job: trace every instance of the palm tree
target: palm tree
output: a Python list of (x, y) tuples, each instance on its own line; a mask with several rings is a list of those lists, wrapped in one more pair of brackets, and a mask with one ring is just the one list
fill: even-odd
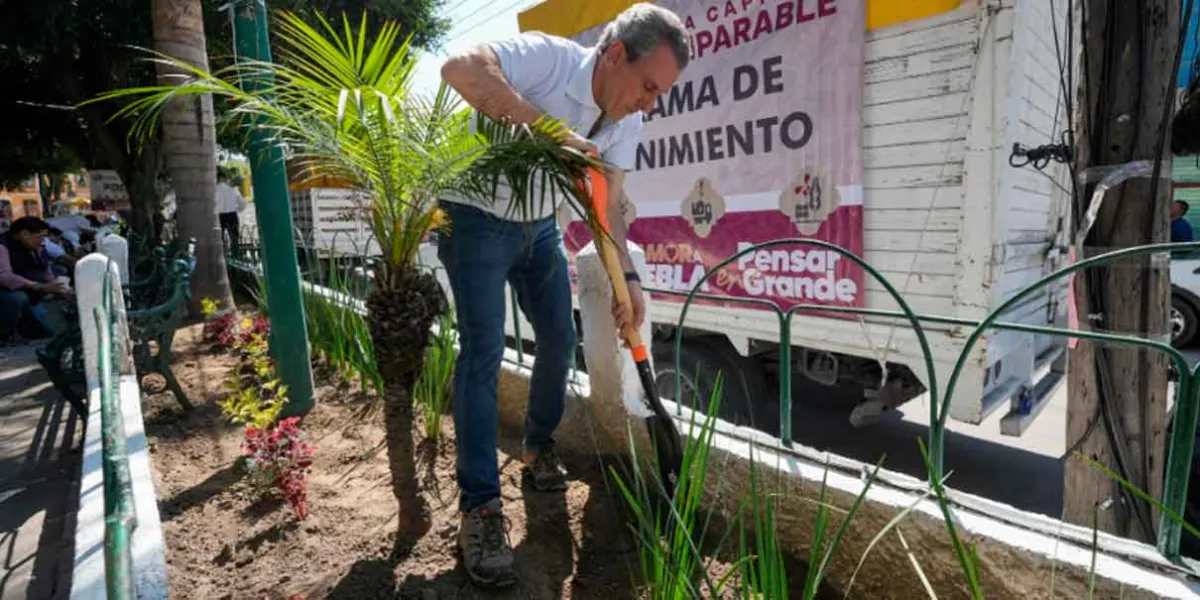
[[(198, 310), (201, 299), (212, 298), (229, 307), (233, 304), (215, 206), (216, 147), (212, 96), (205, 94), (175, 99), (164, 108), (162, 119), (162, 144), (164, 161), (176, 194), (178, 231), (182, 239), (196, 239), (197, 265), (191, 278), (193, 306)], [(208, 66), (202, 9), (200, 0), (153, 0), (153, 37), (157, 51), (200, 70), (207, 70)], [(168, 85), (178, 80), (184, 72), (169, 62), (159, 62), (156, 67), (159, 82)]]
[[(469, 125), (473, 115), (443, 86), (433, 98), (421, 97), (410, 88), (417, 57), (394, 23), (385, 24), (373, 40), (368, 38), (365, 18), (357, 29), (344, 19), (340, 32), (323, 19), (314, 27), (290, 13), (278, 14), (279, 63), (246, 64), (213, 74), (161, 55), (154, 60), (187, 70), (190, 77), (177, 85), (114, 91), (101, 98), (136, 97), (120, 114), (134, 115), (133, 134), (140, 139), (153, 134), (169, 103), (178, 97), (210, 94), (229, 98), (233, 107), (223, 121), (269, 128), (285, 145), (289, 161), (308, 177), (333, 177), (370, 198), (366, 211), (382, 252), (373, 293), (367, 298), (369, 328), (384, 389), (386, 438), (393, 491), (400, 505), (400, 538), (410, 539), (428, 529), (428, 514), (417, 484), (413, 440), (413, 386), (422, 370), (432, 322), (447, 311), (447, 301), (435, 278), (416, 264), (420, 243), (432, 229), (449, 225), (436, 200), (448, 192), (484, 201), (493, 197), (499, 184), (506, 181), (520, 211), (556, 192), (586, 218), (591, 218), (585, 196), (575, 184), (595, 161), (561, 144), (565, 130), (559, 122), (547, 121), (527, 126), (507, 125), (479, 117), (473, 132)], [(243, 92), (235, 83), (238, 77), (266, 77), (274, 78), (267, 92)]]

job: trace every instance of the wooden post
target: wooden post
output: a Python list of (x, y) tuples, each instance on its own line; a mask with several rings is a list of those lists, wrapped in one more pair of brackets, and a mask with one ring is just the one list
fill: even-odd
[[(1080, 86), (1075, 113), (1076, 173), (1092, 176), (1078, 185), (1074, 208), (1076, 225), (1082, 221), (1101, 169), (1135, 162), (1161, 160), (1160, 177), (1170, 176), (1169, 123), (1174, 107), (1176, 58), (1180, 24), (1181, 0), (1082, 0), (1083, 68), (1076, 71)], [(1157, 352), (1080, 342), (1069, 358), (1068, 448), (1077, 444), (1079, 452), (1119, 473), (1157, 499), (1162, 497), (1167, 397), (1166, 358)], [(1168, 270), (1164, 257), (1125, 260), (1112, 266), (1087, 270), (1075, 279), (1075, 299), (1081, 327), (1167, 339)], [(1168, 240), (1168, 224), (1171, 196), (1169, 181), (1137, 176), (1110, 189), (1084, 247), (1086, 257), (1110, 250)], [(1149, 542), (1154, 540), (1158, 516), (1143, 502), (1122, 491), (1116, 482), (1078, 458), (1067, 459), (1064, 476), (1064, 520), (1091, 527), (1095, 508), (1099, 506), (1098, 525), (1101, 530)]]

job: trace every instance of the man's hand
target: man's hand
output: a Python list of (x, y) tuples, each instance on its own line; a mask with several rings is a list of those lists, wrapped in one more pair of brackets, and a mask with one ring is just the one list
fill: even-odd
[(619, 303), (614, 294), (612, 313), (621, 338), (626, 341), (639, 330), (645, 319), (645, 301), (644, 292), (639, 282), (634, 281), (627, 284), (630, 297), (630, 304)]
[(65, 294), (69, 291), (65, 286), (57, 282), (51, 282), (47, 283), (40, 283), (34, 286), (34, 289), (39, 292), (47, 294)]

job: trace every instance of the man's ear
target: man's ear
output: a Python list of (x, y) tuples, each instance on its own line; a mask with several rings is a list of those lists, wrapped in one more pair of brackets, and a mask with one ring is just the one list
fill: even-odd
[(604, 53), (604, 58), (612, 66), (617, 66), (627, 61), (627, 50), (622, 40), (618, 40), (611, 43)]

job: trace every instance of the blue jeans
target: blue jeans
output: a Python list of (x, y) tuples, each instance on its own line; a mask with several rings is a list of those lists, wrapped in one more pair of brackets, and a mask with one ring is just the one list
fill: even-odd
[(535, 451), (553, 447), (553, 435), (563, 415), (567, 379), (574, 360), (576, 341), (567, 257), (558, 228), (553, 218), (527, 223), (508, 222), (467, 205), (444, 203), (450, 222), (449, 231), (439, 236), (438, 255), (447, 272), (455, 303), (460, 346), (454, 382), (453, 413), (458, 444), (457, 477), (461, 492), (460, 506), (465, 512), (501, 495), (497, 461), (498, 409), (497, 390), (499, 371), (505, 345), (505, 282), (511, 285), (536, 337), (536, 351), (526, 415), (524, 447)]
[(10, 339), (17, 333), (32, 339), (44, 338), (53, 334), (54, 330), (45, 312), (45, 308), (42, 304), (33, 302), (29, 294), (22, 290), (14, 290), (0, 289), (0, 340)]

